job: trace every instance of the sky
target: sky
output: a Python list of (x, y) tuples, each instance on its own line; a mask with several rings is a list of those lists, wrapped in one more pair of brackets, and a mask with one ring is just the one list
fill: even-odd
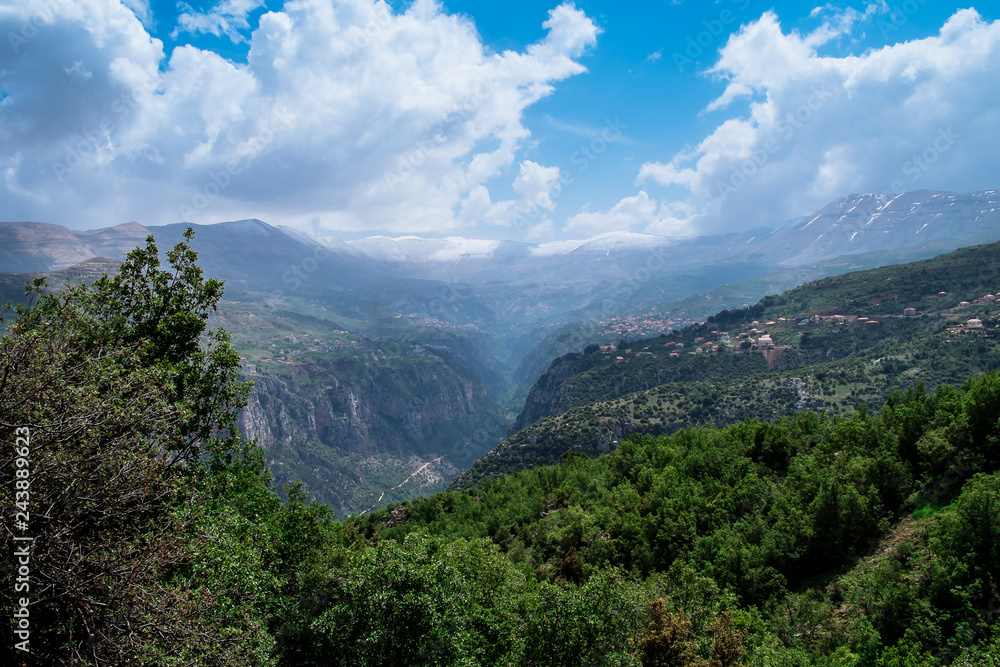
[(515, 0), (224, 0), (212, 2), (153, 0), (0, 0), (0, 220), (49, 222), (84, 230), (135, 221), (145, 225), (254, 218), (344, 240), (374, 235), (458, 236), (540, 242), (627, 231), (685, 237), (779, 225), (851, 193), (928, 189), (969, 192), (1000, 187), (1000, 27), (996, 2), (974, 6), (934, 0), (867, 1), (827, 3), (681, 0), (542, 2)]

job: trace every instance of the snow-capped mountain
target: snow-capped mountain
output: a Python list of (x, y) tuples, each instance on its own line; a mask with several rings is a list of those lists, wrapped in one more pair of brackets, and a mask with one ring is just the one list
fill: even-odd
[(387, 262), (417, 264), (426, 262), (441, 263), (454, 263), (466, 258), (491, 258), (501, 256), (526, 256), (529, 245), (517, 242), (453, 237), (433, 239), (411, 236), (392, 237), (384, 236), (373, 236), (348, 242), (347, 245), (374, 259)]
[[(346, 242), (333, 237), (317, 237), (288, 227), (275, 227), (256, 219), (196, 226), (196, 247), (207, 270), (227, 277), (232, 283), (278, 291), (307, 283), (312, 286), (398, 284), (398, 279), (437, 280), (475, 285), (571, 285), (582, 294), (595, 285), (613, 286), (641, 271), (657, 273), (660, 280), (675, 283), (685, 274), (698, 275), (697, 285), (756, 275), (779, 268), (811, 264), (839, 257), (893, 251), (897, 260), (948, 251), (964, 245), (1000, 240), (1000, 190), (965, 194), (917, 191), (897, 195), (876, 193), (848, 195), (799, 220), (746, 232), (682, 239), (624, 231), (607, 232), (588, 239), (555, 241), (537, 244), (456, 237), (436, 238), (377, 236)], [(119, 259), (153, 232), (163, 247), (177, 242), (188, 222), (148, 228), (134, 222), (100, 230), (75, 231), (54, 224), (0, 223), (0, 272), (46, 271), (65, 268), (95, 256)]]
[(604, 233), (588, 239), (578, 240), (556, 241), (539, 244), (532, 247), (530, 252), (532, 256), (539, 257), (589, 252), (602, 252), (666, 246), (672, 244), (675, 240), (669, 237), (625, 231), (617, 231)]
[(454, 264), (460, 261), (479, 260), (501, 260), (507, 262), (531, 257), (536, 258), (549, 257), (574, 253), (600, 253), (670, 245), (674, 240), (668, 237), (624, 231), (616, 231), (602, 234), (586, 239), (554, 241), (536, 244), (518, 242), (458, 237), (426, 238), (411, 235), (398, 237), (374, 236), (347, 242), (352, 247), (377, 260), (403, 264), (438, 263)]
[(878, 193), (848, 195), (833, 202), (787, 229), (754, 245), (759, 249), (768, 247), (768, 255), (785, 265), (794, 266), (839, 256), (925, 245), (948, 245), (952, 248), (978, 242), (993, 241), (1000, 237), (1000, 191), (995, 190), (966, 194), (922, 190), (903, 193), (898, 195)]
[(301, 241), (306, 244), (345, 255), (354, 256), (360, 256), (365, 254), (347, 243), (335, 237), (320, 237), (283, 225), (279, 225), (276, 229), (290, 237)]
[(590, 280), (614, 279), (628, 272), (632, 253), (673, 245), (675, 240), (667, 237), (623, 231), (603, 233), (592, 238), (530, 244), (521, 242), (451, 237), (432, 239), (413, 236), (392, 237), (376, 236), (351, 241), (347, 244), (374, 260), (429, 277), (477, 282), (510, 281), (528, 282), (547, 281), (577, 282), (581, 279)]

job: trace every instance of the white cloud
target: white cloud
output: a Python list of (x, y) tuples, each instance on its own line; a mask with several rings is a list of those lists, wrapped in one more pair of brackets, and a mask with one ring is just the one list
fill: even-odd
[(633, 230), (640, 227), (646, 227), (657, 222), (657, 203), (649, 197), (645, 191), (640, 191), (637, 195), (624, 198), (606, 212), (585, 212), (575, 215), (566, 222), (566, 230), (587, 234), (596, 234), (612, 231)]
[(554, 192), (558, 187), (560, 172), (559, 167), (544, 167), (527, 159), (520, 166), (520, 171), (513, 184), (513, 189), (522, 196), (524, 201), (532, 203), (546, 210), (552, 210), (555, 206), (552, 197)]
[(545, 167), (528, 159), (519, 164), (519, 172), (512, 185), (514, 191), (522, 197), (518, 199), (504, 200), (495, 203), (491, 201), (488, 190), (482, 185), (475, 186), (461, 203), (458, 222), (467, 227), (481, 224), (504, 228), (513, 228), (521, 236), (529, 239), (547, 237), (554, 228), (554, 222), (546, 216), (556, 207), (555, 199), (561, 194), (560, 167)]
[[(177, 47), (166, 63), (161, 42), (151, 39), (133, 11), (112, 0), (58, 0), (60, 9), (18, 49), (0, 50), (0, 143), (9, 147), (0, 157), (6, 181), (4, 217), (41, 219), (81, 227), (135, 220), (152, 224), (188, 219), (204, 222), (250, 216), (327, 231), (374, 229), (439, 233), (477, 222), (477, 213), (498, 213), (485, 185), (513, 163), (530, 133), (521, 122), (526, 108), (552, 92), (555, 83), (585, 71), (578, 58), (595, 42), (599, 29), (571, 3), (554, 8), (545, 22), (546, 36), (522, 52), (488, 53), (470, 21), (448, 14), (433, 0), (417, 0), (404, 14), (394, 14), (385, 3), (368, 0), (288, 0), (282, 10), (265, 13), (251, 36), (248, 63), (241, 65), (192, 46)], [(542, 197), (539, 206), (549, 211), (552, 203), (545, 194), (559, 170), (524, 161), (514, 189), (523, 199)], [(26, 0), (0, 9), (0, 35), (19, 31), (26, 20), (52, 0)], [(203, 16), (224, 16), (236, 32), (257, 2), (225, 2)], [(218, 34), (230, 34), (217, 22)]]
[(211, 34), (218, 37), (225, 36), (234, 42), (245, 42), (246, 38), (243, 33), (250, 29), (248, 18), (249, 14), (265, 4), (262, 0), (224, 0), (208, 11), (198, 11), (185, 2), (179, 2), (178, 7), (183, 10), (178, 17), (178, 27), (173, 31), (172, 38), (176, 39), (181, 32), (196, 34)]
[(681, 151), (668, 161), (644, 163), (638, 171), (637, 184), (679, 187), (689, 193), (682, 202), (691, 213), (683, 222), (705, 232), (772, 224), (811, 211), (840, 196), (854, 192), (927, 188), (963, 191), (996, 187), (995, 155), (1000, 151), (1000, 58), (1000, 22), (987, 23), (973, 10), (960, 10), (948, 20), (937, 35), (844, 57), (819, 56), (817, 46), (875, 14), (876, 8), (864, 15), (841, 13), (812, 34), (784, 33), (776, 15), (769, 11), (731, 37), (710, 72), (726, 83), (722, 94), (708, 105), (708, 113), (744, 106), (746, 110), (723, 121), (692, 150)]
[(145, 27), (150, 28), (155, 24), (150, 5), (149, 0), (122, 0), (122, 4), (131, 9), (136, 17)]
[(623, 198), (608, 210), (595, 212), (585, 211), (571, 217), (566, 224), (567, 231), (588, 235), (594, 235), (612, 231), (635, 231), (679, 238), (695, 235), (690, 220), (696, 211), (693, 206), (685, 202), (658, 201), (650, 197), (645, 190), (640, 190), (636, 195)]

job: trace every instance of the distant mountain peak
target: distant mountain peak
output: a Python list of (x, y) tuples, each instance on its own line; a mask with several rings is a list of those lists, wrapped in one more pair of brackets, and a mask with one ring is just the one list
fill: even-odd
[(124, 223), (112, 227), (113, 230), (117, 230), (122, 232), (137, 233), (142, 233), (148, 231), (146, 227), (135, 221)]
[(950, 243), (957, 239), (973, 241), (993, 240), (1000, 221), (996, 199), (985, 192), (963, 194), (943, 191), (914, 190), (901, 193), (854, 193), (838, 199), (802, 219), (799, 223), (769, 238), (768, 242), (776, 246), (775, 260), (786, 266), (806, 264), (824, 258), (908, 247), (937, 242)]
[(256, 218), (217, 223), (217, 225), (238, 232), (265, 236), (278, 232), (277, 228)]

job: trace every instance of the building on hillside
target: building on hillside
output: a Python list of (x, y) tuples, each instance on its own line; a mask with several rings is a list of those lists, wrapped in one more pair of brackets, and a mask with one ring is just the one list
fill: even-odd
[(759, 348), (765, 349), (769, 349), (774, 347), (774, 343), (770, 335), (766, 334), (758, 337), (757, 344)]
[(982, 328), (983, 324), (981, 319), (969, 319), (967, 322), (967, 328), (973, 329)]
[(731, 340), (730, 335), (726, 332), (721, 332), (718, 338), (718, 342), (723, 343), (727, 343)]
[(963, 309), (971, 307), (971, 303), (967, 301), (961, 301), (958, 307)]
[(909, 307), (904, 309), (903, 314), (904, 317), (917, 317), (920, 313), (915, 308)]

